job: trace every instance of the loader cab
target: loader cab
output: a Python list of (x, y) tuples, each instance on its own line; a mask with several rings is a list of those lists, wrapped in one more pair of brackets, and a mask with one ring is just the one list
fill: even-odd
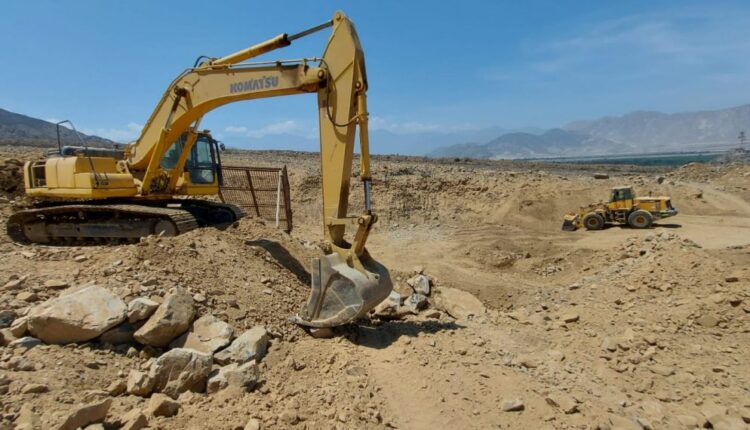
[(618, 202), (628, 200), (633, 200), (635, 197), (633, 191), (631, 187), (620, 187), (616, 188), (613, 188), (611, 192), (610, 202)]
[[(201, 185), (209, 185), (216, 184), (221, 185), (223, 181), (221, 169), (221, 162), (218, 143), (207, 131), (199, 133), (194, 144), (190, 150), (183, 169), (189, 180), (190, 184)], [(169, 147), (162, 158), (160, 166), (165, 169), (174, 169), (177, 165), (184, 149), (187, 138), (187, 133), (183, 133), (176, 142)]]
[(611, 190), (611, 195), (610, 200), (607, 206), (610, 210), (615, 211), (620, 211), (624, 210), (627, 211), (631, 210), (634, 204), (635, 196), (632, 187), (616, 187)]

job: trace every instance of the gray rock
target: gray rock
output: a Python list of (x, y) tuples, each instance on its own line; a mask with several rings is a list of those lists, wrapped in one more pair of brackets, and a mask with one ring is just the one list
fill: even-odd
[[(31, 430), (41, 428), (40, 417), (34, 412), (32, 407), (30, 403), (24, 403), (21, 407), (14, 421), (13, 422), (15, 430)], [(10, 427), (0, 427), (1, 428), (6, 429), (4, 428), (10, 429)]]
[(243, 364), (251, 360), (260, 361), (265, 355), (267, 351), (269, 339), (267, 330), (261, 326), (257, 326), (244, 332), (238, 337), (226, 348), (218, 352), (214, 355), (214, 359), (218, 364), (225, 365), (231, 363)]
[(396, 291), (392, 291), (387, 298), (377, 305), (373, 310), (373, 315), (381, 319), (399, 319), (405, 316), (414, 313), (407, 307), (402, 305), (402, 296)]
[(126, 390), (128, 394), (144, 397), (149, 395), (153, 391), (154, 381), (148, 374), (137, 370), (131, 370), (126, 383)]
[(39, 300), (39, 296), (36, 293), (27, 291), (23, 291), (17, 294), (16, 298), (17, 300), (26, 302), (30, 303), (35, 302)]
[(650, 368), (651, 371), (656, 374), (659, 375), (666, 377), (670, 376), (675, 374), (675, 369), (672, 367), (667, 366), (659, 364), (653, 364)]
[(696, 320), (698, 324), (706, 328), (712, 328), (717, 326), (719, 322), (718, 318), (712, 315), (704, 315), (700, 317)]
[(249, 391), (255, 388), (258, 383), (260, 375), (256, 362), (253, 360), (241, 365), (233, 363), (213, 371), (210, 376), (207, 385), (207, 393), (214, 393), (229, 387), (235, 387)]
[(123, 425), (118, 429), (123, 430), (140, 430), (148, 426), (148, 420), (144, 414), (138, 409), (131, 409), (130, 411), (123, 415), (119, 422)]
[(453, 288), (441, 287), (436, 289), (435, 303), (437, 307), (457, 319), (470, 319), (474, 317), (484, 315), (486, 310), (483, 304), (475, 296), (465, 291)]
[(128, 303), (128, 309), (127, 313), (129, 322), (134, 323), (148, 318), (155, 312), (159, 305), (157, 302), (144, 297), (140, 297), (135, 299)]
[(13, 348), (25, 348), (30, 349), (34, 347), (42, 344), (42, 341), (34, 337), (26, 336), (15, 340), (9, 343), (7, 346)]
[(557, 394), (551, 394), (544, 400), (550, 405), (558, 408), (566, 414), (571, 414), (575, 413), (579, 411), (578, 403), (575, 398), (567, 394), (561, 393)]
[(233, 329), (225, 322), (211, 315), (205, 315), (195, 321), (189, 331), (185, 333), (170, 343), (170, 347), (175, 348), (188, 348), (207, 353), (213, 353), (230, 343), (233, 335)]
[(29, 313), (27, 323), (29, 332), (46, 343), (59, 344), (88, 341), (96, 337), (125, 320), (127, 308), (121, 299), (105, 288), (94, 285), (47, 301), (31, 309)]
[(253, 418), (248, 421), (244, 427), (244, 430), (261, 430), (261, 422), (257, 419)]
[(57, 279), (52, 279), (44, 282), (44, 287), (50, 289), (64, 289), (69, 287), (69, 284), (67, 282)]
[(206, 383), (212, 367), (212, 355), (189, 349), (177, 348), (169, 351), (158, 358), (150, 368), (149, 376), (154, 382), (153, 388), (155, 392), (161, 392), (173, 398), (177, 398), (182, 393), (186, 391), (201, 392), (205, 391)]
[(415, 313), (421, 310), (426, 308), (428, 304), (427, 297), (422, 294), (414, 293), (406, 300), (405, 305), (406, 306)]
[(181, 404), (168, 396), (160, 393), (155, 393), (148, 402), (148, 413), (153, 416), (158, 417), (171, 417), (177, 414)]
[(163, 302), (143, 326), (135, 332), (134, 339), (142, 344), (157, 347), (165, 347), (176, 337), (187, 331), (193, 319), (195, 311), (192, 296), (185, 290), (178, 287), (168, 294)]
[(503, 401), (502, 406), (502, 410), (505, 412), (514, 412), (523, 411), (525, 408), (524, 403), (519, 399), (513, 399), (511, 400), (507, 400)]
[(23, 276), (25, 277), (11, 279), (6, 283), (3, 285), (2, 289), (7, 290), (14, 290), (20, 288), (24, 283), (27, 278), (27, 276)]
[(130, 344), (135, 343), (133, 336), (136, 331), (142, 324), (140, 323), (132, 324), (128, 322), (124, 322), (102, 334), (99, 339), (102, 343), (106, 343), (116, 345)]
[(49, 391), (49, 386), (42, 384), (31, 383), (23, 386), (21, 390), (21, 394), (33, 394), (44, 393)]
[(12, 323), (13, 323), (17, 316), (15, 311), (11, 310), (2, 310), (0, 313), (0, 328), (5, 328), (10, 327)]
[(19, 338), (25, 336), (28, 332), (28, 317), (22, 317), (14, 320), (11, 325), (9, 329), (13, 336)]
[(92, 423), (102, 422), (106, 416), (112, 403), (112, 398), (107, 398), (100, 401), (80, 406), (75, 407), (60, 425), (55, 427), (58, 430), (75, 430), (79, 428), (83, 428)]
[(431, 290), (430, 286), (430, 282), (428, 277), (422, 274), (419, 274), (406, 281), (408, 285), (412, 287), (415, 293), (420, 294), (426, 296), (430, 295)]
[(121, 395), (127, 391), (127, 386), (126, 382), (120, 379), (112, 381), (105, 391), (111, 396), (115, 397)]

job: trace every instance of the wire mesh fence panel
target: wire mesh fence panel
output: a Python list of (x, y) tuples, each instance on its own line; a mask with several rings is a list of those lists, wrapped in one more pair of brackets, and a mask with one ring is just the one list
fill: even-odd
[(255, 216), (265, 220), (275, 222), (277, 226), (283, 226), (288, 233), (292, 230), (292, 215), (288, 177), (286, 166), (279, 168), (245, 167), (236, 166), (222, 166), (223, 182), (219, 189), (222, 201), (242, 207), (249, 216)]

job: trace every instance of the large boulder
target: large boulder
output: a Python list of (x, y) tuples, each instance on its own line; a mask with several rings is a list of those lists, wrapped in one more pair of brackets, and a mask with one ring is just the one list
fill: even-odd
[(446, 312), (454, 318), (464, 320), (483, 315), (485, 314), (486, 310), (485, 306), (473, 295), (465, 291), (453, 288), (441, 287), (436, 289), (435, 303), (437, 308)]
[(220, 351), (214, 355), (214, 360), (221, 365), (225, 365), (231, 363), (243, 364), (251, 360), (259, 361), (265, 356), (268, 347), (269, 337), (267, 330), (261, 326), (257, 326), (244, 332), (232, 342), (230, 346)]
[(176, 348), (167, 352), (154, 361), (149, 372), (149, 377), (153, 382), (153, 391), (164, 393), (175, 399), (182, 393), (186, 391), (199, 392), (205, 391), (206, 383), (212, 368), (212, 355), (190, 349)]
[(112, 402), (111, 397), (106, 399), (92, 403), (69, 408), (70, 411), (63, 422), (54, 428), (61, 430), (75, 430), (79, 428), (85, 428), (87, 425), (104, 421)]
[(105, 288), (94, 285), (47, 301), (35, 307), (29, 312), (27, 324), (28, 332), (47, 343), (58, 344), (89, 341), (125, 320), (127, 308), (124, 302), (117, 296)]
[(212, 353), (229, 344), (233, 335), (233, 329), (225, 322), (211, 315), (205, 315), (194, 322), (190, 330), (179, 337), (169, 344), (171, 348), (188, 348), (207, 353)]
[(144, 397), (148, 396), (153, 391), (154, 382), (152, 378), (147, 374), (138, 370), (132, 369), (128, 377), (126, 385), (126, 392), (129, 394)]
[(165, 347), (176, 337), (187, 331), (193, 319), (195, 312), (193, 298), (186, 290), (178, 287), (174, 289), (165, 297), (164, 301), (142, 327), (135, 332), (134, 339), (141, 344), (157, 347)]
[(235, 387), (246, 391), (250, 391), (256, 387), (259, 381), (260, 375), (257, 364), (253, 359), (245, 364), (239, 365), (235, 363), (222, 367), (213, 371), (208, 379), (207, 388), (207, 393), (214, 393), (228, 387)]
[(148, 298), (143, 297), (139, 297), (128, 303), (128, 320), (131, 324), (148, 318), (155, 312), (159, 305), (158, 303)]

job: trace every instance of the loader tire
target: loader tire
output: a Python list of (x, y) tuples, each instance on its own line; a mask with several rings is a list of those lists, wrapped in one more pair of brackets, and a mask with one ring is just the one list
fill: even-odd
[(643, 229), (651, 227), (653, 220), (652, 214), (647, 211), (641, 210), (637, 210), (628, 215), (628, 225), (634, 228), (639, 229)]
[(592, 212), (587, 214), (583, 219), (584, 227), (588, 230), (599, 230), (603, 229), (605, 223), (604, 218), (600, 215), (596, 213)]

